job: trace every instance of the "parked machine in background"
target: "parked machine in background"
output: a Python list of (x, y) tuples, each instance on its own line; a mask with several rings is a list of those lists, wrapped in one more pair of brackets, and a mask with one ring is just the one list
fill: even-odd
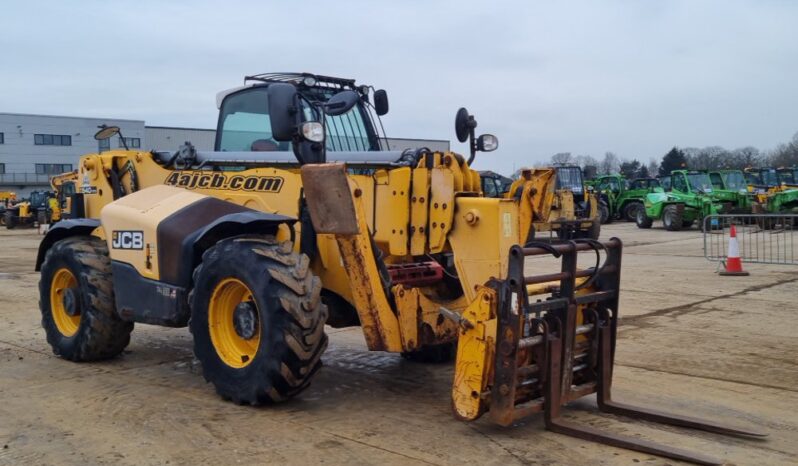
[(770, 168), (746, 169), (744, 173), (749, 184), (748, 190), (753, 202), (752, 209), (753, 213), (781, 214), (798, 212), (798, 185), (790, 183), (795, 181), (798, 169), (794, 168)]
[(481, 187), (483, 194), (487, 197), (497, 198), (500, 197), (504, 197), (511, 187), (513, 180), (498, 173), (491, 171), (480, 171), (479, 173), (481, 181)]
[(584, 182), (581, 167), (574, 165), (557, 165), (547, 168), (534, 168), (522, 170), (519, 179), (514, 181), (505, 197), (512, 199), (531, 198), (532, 202), (522, 204), (522, 217), (525, 224), (531, 224), (529, 240), (541, 237), (541, 233), (554, 233), (558, 239), (589, 238), (598, 239), (600, 233), (602, 212), (606, 215), (608, 211), (607, 205), (602, 203), (597, 195), (589, 191), (588, 187)]
[(659, 181), (655, 178), (639, 178), (631, 180), (627, 180), (620, 174), (600, 176), (593, 181), (592, 186), (599, 195), (604, 204), (608, 206), (607, 216), (602, 218), (602, 223), (608, 223), (615, 219), (623, 219), (629, 221), (636, 221), (637, 211), (644, 208), (644, 200), (646, 195), (653, 192), (654, 188), (660, 187)]
[(711, 195), (720, 202), (724, 204), (724, 211), (730, 213), (751, 213), (752, 209), (752, 199), (742, 170), (718, 170), (716, 171), (708, 171), (712, 187)]
[(16, 193), (8, 191), (0, 191), (0, 226), (4, 226), (6, 224), (5, 215), (6, 209), (14, 203), (16, 202)]
[(73, 197), (77, 192), (78, 170), (68, 172), (50, 177), (51, 186), (55, 194), (50, 202), (50, 216), (48, 223), (54, 223), (64, 218), (68, 218), (72, 210), (71, 206)]
[(798, 167), (784, 167), (777, 169), (777, 177), (779, 184), (788, 186), (789, 187), (798, 187)]
[(52, 211), (51, 208), (50, 199), (54, 197), (54, 193), (47, 191), (33, 191), (27, 198), (6, 208), (4, 215), (4, 222), (7, 229), (13, 229), (19, 227), (33, 227), (38, 223), (42, 224), (49, 223), (50, 216)]
[(703, 219), (707, 216), (720, 213), (723, 209), (723, 204), (712, 195), (712, 184), (709, 176), (706, 172), (683, 170), (675, 170), (668, 176), (660, 178), (662, 184), (668, 190), (658, 190), (647, 195), (644, 204), (644, 210), (639, 210), (637, 216), (636, 223), (639, 228), (651, 228), (655, 220), (662, 220), (664, 228), (670, 231), (676, 231), (689, 228), (697, 221), (702, 229), (704, 224)]

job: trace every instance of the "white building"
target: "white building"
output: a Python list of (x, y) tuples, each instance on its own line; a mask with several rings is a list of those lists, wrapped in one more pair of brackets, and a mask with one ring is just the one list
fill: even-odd
[(154, 126), (145, 126), (145, 139), (147, 142), (147, 149), (159, 151), (175, 151), (186, 142), (190, 142), (197, 150), (210, 151), (214, 149), (216, 131), (212, 129), (189, 128)]
[(20, 197), (26, 196), (30, 191), (49, 189), (49, 176), (76, 169), (81, 155), (125, 147), (119, 137), (98, 141), (93, 137), (100, 125), (119, 126), (129, 149), (160, 150), (175, 151), (184, 141), (191, 141), (198, 150), (213, 150), (215, 131), (206, 129), (159, 127), (146, 127), (144, 120), (113, 119), (7, 113), (0, 113), (0, 191), (14, 191)]

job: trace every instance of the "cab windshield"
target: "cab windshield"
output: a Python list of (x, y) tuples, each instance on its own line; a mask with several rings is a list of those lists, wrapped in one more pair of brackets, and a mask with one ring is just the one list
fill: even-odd
[[(268, 101), (267, 86), (257, 86), (231, 94), (224, 99), (220, 112), (215, 147), (216, 151), (291, 151), (290, 142), (278, 142), (273, 138), (268, 110)], [(378, 150), (373, 132), (361, 105), (356, 105), (353, 109), (343, 115), (333, 116), (326, 116), (326, 145), (328, 151), (363, 151)], [(326, 101), (338, 90), (334, 89), (317, 89), (313, 88), (301, 91), (305, 97), (312, 101)], [(303, 112), (306, 121), (316, 119), (310, 106), (303, 101)]]
[(760, 171), (761, 183), (769, 187), (776, 186), (780, 184), (778, 179), (777, 174), (775, 169), (765, 169)]
[(33, 192), (30, 196), (30, 202), (31, 206), (35, 207), (44, 206), (46, 202), (47, 195), (43, 192)]
[(630, 189), (648, 189), (661, 186), (659, 180), (655, 179), (635, 179), (630, 184)]
[(780, 183), (784, 183), (792, 185), (796, 183), (796, 174), (798, 174), (798, 169), (794, 170), (780, 170), (778, 173), (778, 178)]
[(608, 190), (612, 192), (619, 192), (621, 188), (618, 179), (614, 177), (602, 179), (599, 185), (599, 189), (604, 190)]
[(747, 188), (747, 184), (745, 179), (741, 172), (730, 172), (722, 174), (724, 185), (726, 190), (735, 190), (733, 191), (746, 190)]
[(557, 189), (568, 189), (574, 192), (583, 192), (583, 186), (581, 169), (578, 167), (558, 167), (556, 170), (556, 185)]
[(690, 186), (694, 190), (698, 190), (708, 192), (712, 190), (712, 185), (711, 181), (709, 177), (706, 173), (692, 173), (687, 175)]

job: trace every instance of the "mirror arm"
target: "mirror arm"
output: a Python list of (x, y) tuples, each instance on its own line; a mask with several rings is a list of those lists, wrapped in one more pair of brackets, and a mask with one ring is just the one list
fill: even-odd
[(466, 164), (470, 167), (475, 158), (477, 150), (477, 141), (475, 138), (475, 130), (474, 126), (470, 127), (469, 134), (470, 156)]

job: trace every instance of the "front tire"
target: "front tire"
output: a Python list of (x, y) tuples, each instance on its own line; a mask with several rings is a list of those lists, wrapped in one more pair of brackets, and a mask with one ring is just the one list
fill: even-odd
[(682, 212), (677, 205), (671, 204), (665, 206), (662, 213), (663, 224), (665, 228), (669, 231), (681, 231), (683, 224)]
[(653, 220), (647, 216), (644, 208), (636, 210), (636, 215), (635, 219), (637, 227), (643, 229), (650, 229), (653, 224)]
[(40, 308), (42, 316), (42, 325), (54, 353), (66, 359), (78, 362), (108, 359), (118, 355), (129, 344), (133, 323), (121, 320), (116, 313), (110, 259), (105, 241), (93, 237), (77, 236), (58, 241), (48, 250), (41, 269), (40, 292)]
[(623, 215), (626, 220), (632, 222), (637, 220), (637, 214), (640, 210), (644, 211), (644, 207), (643, 203), (639, 202), (629, 202), (623, 209)]
[(5, 224), (6, 228), (10, 230), (14, 228), (16, 225), (16, 217), (10, 212), (6, 212), (4, 215)]
[(296, 395), (308, 387), (313, 377), (321, 366), (321, 356), (327, 345), (327, 336), (323, 333), (328, 311), (320, 299), (321, 281), (310, 272), (308, 256), (294, 253), (290, 242), (278, 243), (271, 237), (257, 236), (242, 236), (223, 240), (203, 253), (202, 263), (194, 270), (194, 285), (190, 298), (191, 313), (190, 327), (194, 340), (194, 353), (201, 363), (206, 381), (213, 383), (219, 395), (238, 404), (260, 404), (283, 401)]

